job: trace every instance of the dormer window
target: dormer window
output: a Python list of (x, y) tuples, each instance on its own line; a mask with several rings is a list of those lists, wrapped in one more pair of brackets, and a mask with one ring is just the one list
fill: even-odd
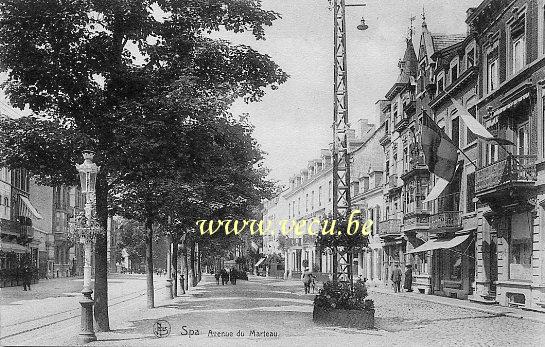
[(450, 67), (451, 83), (454, 83), (458, 78), (459, 71), (459, 67), (458, 60), (457, 59), (452, 62), (451, 61)]
[(437, 78), (437, 94), (438, 94), (444, 91), (445, 84), (444, 81), (445, 80), (444, 75), (442, 72)]

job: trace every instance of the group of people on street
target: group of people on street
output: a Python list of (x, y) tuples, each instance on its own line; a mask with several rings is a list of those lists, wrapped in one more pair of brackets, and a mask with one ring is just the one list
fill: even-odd
[(312, 288), (312, 292), (316, 291), (315, 290), (315, 281), (316, 277), (309, 268), (304, 268), (306, 269), (302, 272), (301, 279), (302, 281), (304, 286), (304, 290), (305, 294), (310, 294)]
[[(395, 293), (401, 292), (401, 283), (403, 276), (402, 270), (400, 269), (399, 265), (396, 264), (393, 270), (390, 278), (393, 283), (394, 291)], [(404, 284), (403, 288), (408, 292), (412, 292), (412, 267), (410, 264), (406, 266), (404, 277)]]
[(216, 282), (219, 286), (219, 282), (221, 278), (222, 285), (229, 284), (227, 283), (231, 282), (231, 284), (236, 285), (237, 274), (236, 269), (232, 267), (229, 271), (225, 268), (223, 268), (219, 271), (216, 271), (215, 276)]

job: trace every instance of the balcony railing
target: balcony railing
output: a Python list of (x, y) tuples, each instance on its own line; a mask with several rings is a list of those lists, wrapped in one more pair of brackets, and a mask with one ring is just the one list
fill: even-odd
[(530, 182), (534, 182), (537, 178), (536, 173), (535, 156), (509, 156), (507, 158), (480, 169), (476, 172), (475, 189), (477, 194), (486, 192), (493, 189), (506, 184)]
[(441, 231), (447, 229), (454, 229), (462, 227), (462, 211), (446, 211), (439, 213), (430, 216), (430, 230), (437, 231)]
[(19, 237), (30, 238), (34, 238), (34, 228), (30, 225), (26, 225), (17, 221), (4, 219), (0, 219), (0, 229), (1, 233), (15, 236)]
[(401, 220), (399, 219), (391, 219), (387, 220), (381, 221), (379, 223), (378, 234), (381, 235), (389, 235), (400, 234), (401, 232)]

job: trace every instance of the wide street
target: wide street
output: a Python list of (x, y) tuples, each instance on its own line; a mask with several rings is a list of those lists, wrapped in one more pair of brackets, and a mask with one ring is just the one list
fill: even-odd
[[(514, 345), (535, 346), (542, 345), (545, 340), (545, 325), (538, 322), (453, 306), (457, 300), (445, 304), (423, 301), (416, 295), (394, 294), (371, 290), (370, 298), (375, 299), (376, 313), (376, 330), (360, 330), (317, 326), (312, 321), (312, 295), (302, 295), (300, 282), (250, 276), (249, 281), (238, 281), (236, 285), (217, 286), (213, 278), (205, 274), (201, 283), (187, 294), (172, 300), (165, 299), (164, 277), (156, 278), (156, 309), (145, 309), (145, 277), (141, 275), (114, 275), (110, 281), (110, 317), (112, 332), (97, 334), (98, 340), (90, 345), (199, 345), (250, 345), (258, 343), (266, 345), (305, 345), (311, 342), (316, 345), (342, 344), (347, 345), (435, 345), (473, 345), (500, 346)], [(82, 282), (77, 279), (57, 279), (48, 281), (42, 281), (29, 292), (23, 292), (20, 287), (2, 289), (1, 316), (1, 345), (74, 345), (79, 329), (79, 288)], [(171, 327), (170, 336), (159, 339), (153, 334), (153, 324), (160, 319), (168, 321)]]

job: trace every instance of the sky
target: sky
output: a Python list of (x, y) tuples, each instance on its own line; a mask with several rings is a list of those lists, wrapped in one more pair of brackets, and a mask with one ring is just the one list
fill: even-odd
[[(290, 177), (305, 167), (308, 161), (319, 157), (320, 148), (328, 148), (332, 138), (333, 96), (333, 14), (327, 0), (262, 0), (262, 8), (280, 13), (283, 17), (266, 30), (266, 41), (257, 41), (249, 34), (217, 33), (213, 35), (230, 41), (235, 44), (246, 44), (269, 56), (292, 77), (277, 90), (268, 90), (261, 102), (253, 103), (238, 102), (231, 108), (234, 114), (248, 113), (255, 128), (254, 136), (266, 154), (265, 164), (270, 170), (270, 178), (286, 185)], [(407, 0), (368, 0), (365, 7), (347, 7), (347, 47), (349, 102), (349, 122), (354, 125), (358, 119), (366, 118), (377, 123), (376, 101), (382, 99), (395, 81), (399, 72), (397, 64), (404, 54), (411, 16), (415, 16), (415, 34), (413, 40), (417, 51), (424, 7), (429, 31), (440, 33), (465, 33), (466, 10), (479, 4), (481, 0), (427, 0), (423, 1)], [(362, 32), (356, 29), (363, 14), (370, 29)], [(7, 110), (7, 103), (0, 90), (0, 110)], [(362, 3), (358, 0), (347, 0), (347, 4)]]
[[(235, 113), (249, 113), (251, 122), (255, 125), (254, 136), (267, 154), (265, 164), (270, 170), (270, 178), (286, 185), (289, 178), (305, 167), (308, 161), (319, 157), (321, 148), (327, 148), (332, 139), (333, 95), (333, 12), (328, 11), (328, 0), (263, 0), (262, 4), (264, 9), (277, 11), (283, 18), (274, 22), (273, 26), (266, 30), (266, 41), (257, 41), (248, 35), (220, 33), (222, 37), (232, 42), (250, 45), (262, 53), (269, 55), (292, 77), (276, 91), (269, 90), (261, 102), (248, 104), (237, 102), (231, 110)], [(424, 6), (429, 31), (440, 33), (465, 33), (466, 10), (479, 4), (479, 0), (465, 0), (451, 1), (441, 0), (429, 1), (401, 0), (368, 0), (365, 7), (347, 7), (347, 49), (349, 108), (349, 121), (354, 126), (358, 119), (366, 118), (377, 124), (378, 119), (375, 102), (382, 99), (395, 81), (399, 72), (397, 64), (404, 54), (411, 16), (415, 16), (415, 34), (413, 40), (417, 54), (422, 22), (422, 7)], [(356, 28), (364, 14), (369, 30), (359, 32)], [(362, 3), (357, 0), (347, 0), (347, 4)]]

